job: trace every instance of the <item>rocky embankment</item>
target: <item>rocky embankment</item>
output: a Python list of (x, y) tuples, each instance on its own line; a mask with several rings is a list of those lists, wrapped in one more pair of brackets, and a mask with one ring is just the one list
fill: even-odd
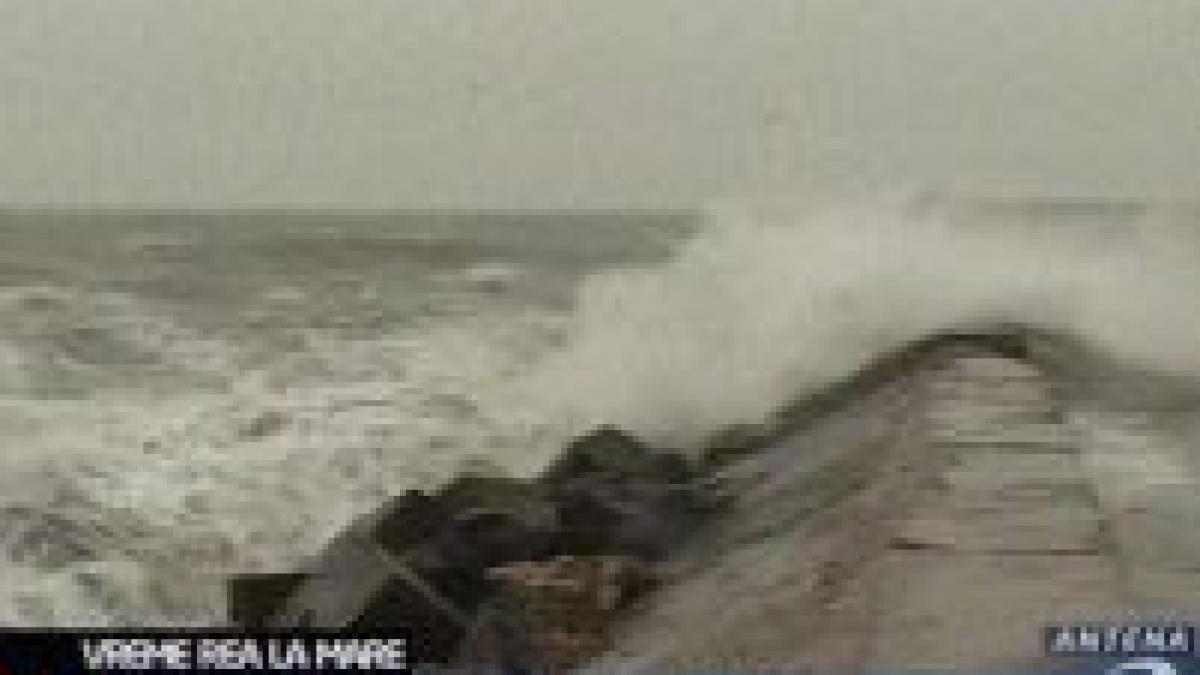
[(517, 667), (528, 662), (568, 668), (602, 652), (608, 627), (655, 583), (654, 569), (720, 508), (721, 498), (702, 479), (702, 473), (679, 454), (647, 447), (615, 428), (600, 428), (572, 443), (536, 481), (522, 481), (481, 473), (465, 473), (433, 495), (414, 490), (395, 498), (374, 513), (352, 524), (304, 569), (292, 574), (243, 576), (230, 581), (231, 620), (246, 627), (382, 628), (400, 626), (416, 628), (422, 656), (445, 665)]
[[(1095, 367), (1065, 341), (1015, 332), (938, 336), (883, 359), (844, 382), (788, 407), (763, 428), (727, 430), (713, 439), (701, 462), (643, 444), (616, 429), (604, 428), (577, 440), (536, 480), (524, 482), (468, 473), (433, 495), (410, 491), (350, 527), (306, 568), (293, 574), (244, 577), (231, 581), (231, 618), (241, 625), (275, 627), (416, 627), (431, 661), (472, 670), (495, 666), (515, 673), (530, 665), (601, 672), (660, 672), (674, 668), (818, 667), (857, 670), (868, 667), (963, 667), (1045, 665), (1040, 656), (1040, 623), (1054, 619), (1109, 616), (1200, 601), (1196, 573), (1200, 545), (1172, 534), (1171, 526), (1199, 510), (1189, 457), (1124, 405), (1106, 407)], [(1186, 418), (1200, 407), (1175, 411)]]

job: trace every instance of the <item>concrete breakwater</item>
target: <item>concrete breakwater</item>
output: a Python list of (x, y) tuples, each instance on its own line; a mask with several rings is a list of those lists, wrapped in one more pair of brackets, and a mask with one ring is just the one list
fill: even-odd
[(1194, 383), (1132, 371), (1063, 337), (1022, 332), (1002, 341), (941, 340), (896, 377), (730, 466), (724, 477), (737, 498), (692, 549), (673, 558), (676, 582), (658, 592), (646, 611), (619, 626), (607, 655), (589, 665), (588, 672), (652, 673), (679, 667), (733, 668), (793, 666), (853, 672), (876, 668), (1041, 668), (1062, 664), (1043, 656), (1042, 627), (1049, 622), (1176, 618), (1200, 605), (1200, 540), (1185, 526), (1200, 510), (1193, 445), (1200, 406)]
[(847, 380), (785, 408), (762, 427), (730, 429), (712, 439), (701, 460), (644, 445), (615, 428), (602, 428), (574, 442), (540, 478), (527, 482), (467, 473), (435, 494), (408, 492), (346, 529), (310, 565), (291, 574), (244, 577), (230, 581), (232, 620), (246, 626), (333, 628), (411, 626), (420, 631), (426, 655), (443, 666), (520, 668), (532, 665), (599, 672), (654, 672), (683, 667), (818, 666), (830, 668), (1041, 665), (1039, 622), (1155, 608), (1190, 585), (1190, 549), (1146, 541), (1146, 532), (1187, 510), (1191, 470), (1178, 463), (1158, 481), (1184, 487), (1167, 500), (1144, 498), (1113, 465), (1167, 452), (1160, 442), (1133, 449), (1104, 444), (1096, 420), (1120, 426), (1121, 414), (1103, 409), (1082, 357), (1067, 340), (1007, 329), (938, 335), (883, 358)]

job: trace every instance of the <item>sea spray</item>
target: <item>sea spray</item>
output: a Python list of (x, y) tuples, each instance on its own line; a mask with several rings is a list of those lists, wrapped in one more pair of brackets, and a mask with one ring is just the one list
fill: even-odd
[(873, 356), (943, 328), (980, 322), (1005, 321), (1067, 331), (1151, 370), (1200, 372), (1200, 308), (1193, 292), (1200, 287), (1200, 263), (1194, 234), (1177, 223), (1141, 219), (1122, 223), (1116, 237), (1103, 238), (1087, 227), (1059, 228), (1012, 219), (986, 223), (972, 221), (968, 212), (891, 202), (882, 207), (872, 202), (814, 212), (774, 204), (769, 208), (721, 208), (669, 264), (655, 269), (615, 269), (591, 278), (581, 287), (569, 347), (546, 358), (525, 383), (530, 390), (552, 394), (544, 408), (577, 431), (599, 422), (615, 423), (669, 446), (690, 447), (725, 424), (758, 422), (784, 402), (847, 374)]

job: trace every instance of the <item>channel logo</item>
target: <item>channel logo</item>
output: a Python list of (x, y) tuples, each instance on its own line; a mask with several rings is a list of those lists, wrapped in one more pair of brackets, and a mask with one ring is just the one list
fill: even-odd
[(1052, 656), (1115, 656), (1167, 658), (1172, 657), (1187, 657), (1195, 654), (1195, 627), (1180, 623), (1089, 623), (1085, 624), (1060, 624), (1047, 627), (1044, 636), (1045, 654)]

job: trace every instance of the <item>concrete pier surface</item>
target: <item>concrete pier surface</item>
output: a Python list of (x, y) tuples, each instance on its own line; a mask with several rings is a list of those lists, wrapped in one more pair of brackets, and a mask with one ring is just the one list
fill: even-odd
[(644, 602), (644, 612), (618, 626), (611, 650), (585, 672), (661, 672), (675, 668), (817, 667), (822, 669), (1043, 667), (1057, 664), (1043, 656), (1042, 626), (1055, 621), (1180, 617), (1200, 611), (1200, 536), (1193, 525), (1200, 510), (1191, 425), (1200, 418), (1194, 397), (1181, 390), (1159, 400), (1130, 392), (1166, 391), (1167, 384), (1060, 353), (1013, 353), (956, 346), (931, 351), (893, 380), (790, 437), (730, 467), (722, 476), (738, 499), (731, 512), (672, 561), (675, 581)]

